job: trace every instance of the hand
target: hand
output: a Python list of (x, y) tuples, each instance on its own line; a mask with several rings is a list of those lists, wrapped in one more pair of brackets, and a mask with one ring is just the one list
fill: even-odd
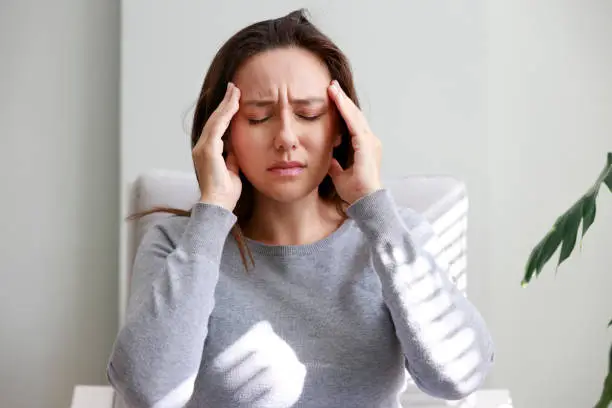
[(330, 95), (346, 123), (351, 136), (351, 141), (354, 151), (354, 160), (352, 166), (347, 169), (343, 169), (336, 159), (332, 158), (329, 170), (330, 175), (338, 193), (342, 199), (351, 204), (361, 198), (382, 188), (380, 180), (380, 165), (382, 150), (381, 142), (371, 131), (365, 117), (361, 111), (343, 91), (337, 81), (334, 80), (328, 89)]
[(229, 83), (224, 98), (217, 108), (211, 115), (204, 127), (201, 136), (192, 151), (192, 156), (194, 163), (201, 193), (201, 201), (222, 206), (230, 211), (234, 209), (241, 193), (242, 185), (239, 175), (239, 169), (235, 155), (230, 150), (225, 161), (222, 155), (224, 147), (222, 137), (239, 107), (240, 90), (233, 84)]

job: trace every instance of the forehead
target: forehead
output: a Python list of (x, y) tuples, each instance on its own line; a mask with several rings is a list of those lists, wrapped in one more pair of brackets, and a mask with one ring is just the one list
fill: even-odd
[(236, 73), (234, 82), (241, 91), (241, 95), (245, 98), (277, 98), (279, 93), (283, 94), (287, 92), (289, 97), (296, 97), (313, 96), (313, 93), (325, 95), (326, 90), (331, 80), (329, 72), (325, 64), (314, 54), (306, 50), (292, 47), (272, 50), (261, 53), (249, 59)]

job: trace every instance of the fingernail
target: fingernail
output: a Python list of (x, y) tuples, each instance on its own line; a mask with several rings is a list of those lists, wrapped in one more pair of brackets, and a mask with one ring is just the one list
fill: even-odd
[(232, 82), (228, 82), (227, 87), (227, 93), (228, 93), (232, 90), (233, 84)]
[(333, 80), (332, 83), (332, 91), (335, 93), (339, 93), (340, 91), (340, 87), (338, 82), (336, 81), (338, 80)]

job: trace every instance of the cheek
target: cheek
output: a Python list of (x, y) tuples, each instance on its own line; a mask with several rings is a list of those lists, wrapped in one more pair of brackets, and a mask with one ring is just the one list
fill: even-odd
[(237, 123), (230, 125), (230, 147), (233, 151), (238, 161), (239, 166), (244, 170), (248, 170), (250, 167), (257, 166), (257, 162), (262, 156), (262, 148), (261, 141), (253, 133), (249, 126)]
[(230, 125), (230, 145), (236, 155), (239, 155), (243, 152), (249, 149), (249, 142), (253, 139), (249, 137), (249, 133), (247, 129), (242, 125), (238, 123), (232, 122)]
[(310, 132), (311, 137), (307, 138), (309, 139), (310, 148), (319, 151), (327, 151), (332, 149), (335, 141), (336, 141), (336, 134), (338, 133), (336, 129), (335, 122), (332, 120), (327, 119), (319, 123), (311, 128), (309, 134)]

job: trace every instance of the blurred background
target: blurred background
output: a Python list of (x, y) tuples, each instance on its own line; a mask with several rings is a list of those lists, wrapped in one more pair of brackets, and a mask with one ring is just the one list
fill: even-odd
[(468, 293), (489, 324), (495, 338), (497, 363), (486, 387), (509, 389), (516, 408), (572, 408), (593, 406), (601, 391), (612, 334), (606, 327), (612, 310), (612, 231), (612, 195), (601, 191), (595, 223), (585, 238), (582, 249), (555, 272), (552, 264), (527, 289), (520, 286), (528, 253), (561, 214), (593, 184), (612, 148), (612, 0), (596, 0), (350, 1), (346, 0), (262, 1), (59, 0), (54, 2), (27, 0), (0, 0), (0, 408), (68, 407), (75, 384), (106, 384), (105, 366), (120, 320), (119, 270), (125, 267), (121, 245), (130, 182), (151, 167), (190, 171), (189, 120), (207, 68), (218, 47), (239, 28), (258, 20), (278, 17), (300, 7), (307, 7), (315, 23), (345, 51), (352, 63), (363, 109), (384, 146), (383, 176), (391, 178), (413, 174), (449, 174), (466, 181), (470, 202), (468, 245)]

